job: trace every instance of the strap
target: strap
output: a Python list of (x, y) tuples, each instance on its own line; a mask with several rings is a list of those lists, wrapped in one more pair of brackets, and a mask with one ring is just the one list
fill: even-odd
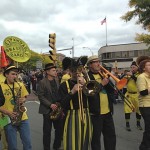
[[(67, 89), (68, 89), (68, 93), (70, 93), (71, 89), (70, 91), (69, 83), (70, 82), (66, 81)], [(70, 100), (70, 105), (72, 111), (73, 109), (73, 105), (72, 100)]]

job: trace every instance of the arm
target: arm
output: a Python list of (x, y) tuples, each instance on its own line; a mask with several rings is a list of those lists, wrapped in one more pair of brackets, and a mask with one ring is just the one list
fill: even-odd
[(39, 100), (41, 103), (48, 107), (50, 107), (52, 103), (46, 98), (45, 94), (49, 94), (45, 92), (47, 92), (44, 84), (41, 80), (39, 83), (39, 85), (37, 91)]

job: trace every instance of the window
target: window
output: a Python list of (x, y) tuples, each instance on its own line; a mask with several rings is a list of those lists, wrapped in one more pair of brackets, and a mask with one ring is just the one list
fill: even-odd
[(138, 50), (138, 56), (140, 56), (144, 55), (144, 50)]
[(115, 58), (121, 58), (121, 52), (115, 52)]
[(107, 53), (106, 55), (106, 59), (110, 59), (111, 57), (111, 53)]
[(134, 57), (134, 51), (129, 51), (129, 57)]
[(122, 58), (124, 58), (128, 57), (128, 51), (122, 51)]

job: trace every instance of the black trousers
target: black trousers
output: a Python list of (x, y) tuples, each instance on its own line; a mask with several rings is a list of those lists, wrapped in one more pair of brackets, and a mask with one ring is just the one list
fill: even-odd
[(114, 123), (111, 113), (107, 113), (109, 114), (99, 115), (91, 115), (92, 125), (93, 123), (93, 132), (92, 141), (91, 146), (92, 144), (92, 150), (101, 150), (101, 141), (100, 143), (101, 136), (101, 132), (103, 135), (104, 140), (104, 144), (105, 150), (115, 150), (116, 148), (116, 137)]
[(55, 149), (60, 147), (61, 145), (62, 130), (61, 132), (62, 128), (62, 120), (60, 119), (53, 121), (55, 120), (51, 120), (49, 114), (43, 114), (43, 144), (44, 150), (50, 150), (51, 134), (52, 124), (53, 124), (55, 131), (55, 136), (53, 145), (53, 149), (54, 147)]
[(150, 107), (141, 107), (139, 108), (142, 116), (144, 120), (145, 130), (143, 134), (143, 138), (140, 146), (140, 150), (150, 150)]

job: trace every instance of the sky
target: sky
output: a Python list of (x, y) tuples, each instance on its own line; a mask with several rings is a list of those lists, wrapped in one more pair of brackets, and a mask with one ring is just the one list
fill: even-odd
[[(98, 54), (98, 50), (103, 46), (108, 45), (115, 45), (120, 44), (135, 43), (135, 37), (136, 33), (143, 33), (144, 31), (140, 25), (135, 25), (136, 18), (130, 22), (126, 22), (120, 18), (123, 15), (128, 11), (131, 10), (128, 5), (128, 0), (2, 0), (0, 6), (0, 45), (2, 45), (5, 38), (9, 36), (15, 36), (21, 39), (28, 44), (29, 48), (34, 51), (40, 53), (48, 53), (50, 49), (48, 41), (49, 39), (49, 34), (56, 33), (56, 48), (57, 52), (61, 53), (69, 57), (75, 56), (76, 57), (87, 55), (89, 56)], [(74, 56), (71, 50), (63, 51), (58, 51), (60, 50), (72, 48), (74, 45)], [(101, 26), (101, 22), (106, 16), (106, 22)], [(105, 39), (107, 34), (107, 40)]]

